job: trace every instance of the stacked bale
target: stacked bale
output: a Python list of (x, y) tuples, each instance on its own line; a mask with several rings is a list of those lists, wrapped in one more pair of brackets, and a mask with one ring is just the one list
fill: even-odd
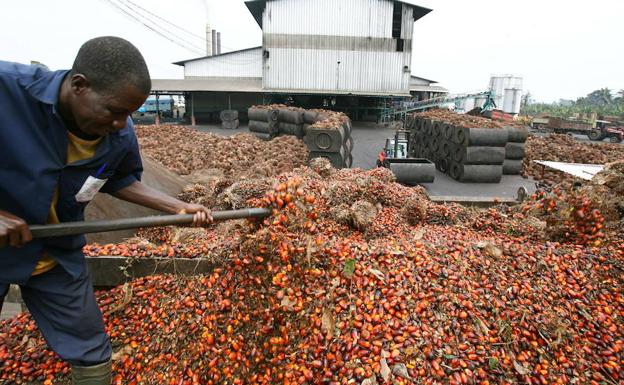
[(416, 114), (406, 120), (406, 127), (411, 133), (411, 156), (430, 159), (435, 163), (438, 170), (461, 182), (488, 183), (499, 183), (502, 177), (508, 137), (508, 129), (496, 128), (482, 128), (458, 126), (445, 121), (430, 119), (426, 116)]
[(222, 128), (227, 129), (235, 129), (239, 128), (240, 124), (239, 119), (239, 115), (237, 110), (224, 110), (220, 112), (220, 117), (222, 124)]
[(507, 127), (508, 135), (508, 142), (505, 149), (505, 159), (503, 165), (503, 175), (520, 175), (522, 171), (523, 162), (525, 154), (525, 143), (529, 135), (528, 129), (525, 127)]
[(250, 131), (261, 134), (266, 138), (271, 139), (278, 135), (292, 135), (304, 140), (310, 152), (310, 158), (324, 157), (328, 159), (335, 168), (349, 168), (352, 164), (352, 152), (354, 143), (351, 137), (351, 121), (345, 114), (324, 110), (308, 110), (280, 105), (270, 105), (268, 106), (252, 106), (248, 111), (250, 121), (249, 126)]
[(248, 109), (249, 127), (250, 132), (257, 133), (259, 137), (272, 139), (279, 134), (279, 110), (270, 106), (264, 106), (253, 106)]
[[(350, 119), (343, 114), (339, 114), (330, 111), (316, 110), (311, 112), (317, 112), (316, 120), (313, 124), (306, 125), (304, 140), (310, 152), (310, 158), (323, 157), (329, 159), (333, 166), (337, 168), (350, 168), (352, 165), (352, 151), (354, 146), (354, 142), (351, 136), (351, 124)], [(308, 113), (308, 121), (311, 121), (312, 114)]]

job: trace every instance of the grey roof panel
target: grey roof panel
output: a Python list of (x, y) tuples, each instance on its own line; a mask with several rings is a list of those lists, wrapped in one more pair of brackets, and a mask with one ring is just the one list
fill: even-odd
[[(251, 0), (245, 2), (246, 5), (254, 18), (260, 27), (262, 29), (262, 14), (266, 4), (266, 2), (271, 0)], [(414, 7), (414, 16), (415, 22), (432, 11), (432, 9), (427, 8), (417, 5), (414, 1), (410, 0), (389, 0), (396, 2), (408, 5)]]
[(206, 78), (204, 79), (152, 79), (152, 92), (166, 93), (167, 92), (198, 92), (202, 91), (207, 92), (232, 92), (290, 94), (323, 95), (343, 95), (366, 96), (389, 96), (404, 97), (411, 95), (407, 92), (379, 92), (316, 90), (296, 89), (262, 89), (262, 78), (245, 78), (247, 79), (235, 78), (228, 79), (220, 78)]
[(186, 63), (192, 61), (204, 59), (209, 58), (225, 56), (226, 55), (238, 53), (262, 48), (262, 46), (257, 46), (259, 47), (253, 47), (239, 50), (222, 53), (220, 54), (195, 58), (174, 62), (171, 64), (183, 66)]

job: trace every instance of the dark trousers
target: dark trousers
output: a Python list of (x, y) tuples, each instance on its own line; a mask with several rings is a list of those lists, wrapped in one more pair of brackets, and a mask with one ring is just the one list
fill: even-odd
[[(74, 365), (87, 366), (95, 365), (108, 361), (111, 357), (112, 351), (109, 338), (105, 331), (102, 315), (96, 302), (90, 276), (87, 270), (76, 280), (58, 264), (55, 268), (43, 274), (31, 277), (24, 285), (20, 285), (21, 293), (24, 301), (50, 348), (62, 359)], [(9, 284), (0, 283), (0, 298), (3, 299), (9, 289)]]

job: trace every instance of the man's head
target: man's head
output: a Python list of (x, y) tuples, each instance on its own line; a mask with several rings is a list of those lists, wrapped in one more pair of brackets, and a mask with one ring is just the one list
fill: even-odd
[(103, 136), (120, 130), (125, 127), (128, 116), (142, 105), (151, 91), (151, 81), (147, 66), (140, 52), (129, 41), (116, 37), (107, 36), (92, 39), (83, 44), (76, 57), (71, 71), (65, 80), (60, 97), (60, 102), (68, 113), (64, 118), (68, 119), (81, 131), (90, 135)]

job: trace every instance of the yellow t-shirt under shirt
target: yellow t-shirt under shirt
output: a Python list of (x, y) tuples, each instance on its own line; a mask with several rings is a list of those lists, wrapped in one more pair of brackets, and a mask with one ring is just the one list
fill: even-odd
[[(95, 155), (97, 147), (102, 138), (100, 138), (93, 140), (85, 140), (78, 137), (68, 131), (68, 139), (67, 164), (91, 158)], [(38, 262), (32, 274), (33, 276), (44, 273), (55, 267), (57, 263), (45, 253), (43, 256)], [(54, 193), (47, 221), (47, 224), (54, 224), (59, 222), (56, 210), (56, 206), (58, 202), (58, 186)]]

